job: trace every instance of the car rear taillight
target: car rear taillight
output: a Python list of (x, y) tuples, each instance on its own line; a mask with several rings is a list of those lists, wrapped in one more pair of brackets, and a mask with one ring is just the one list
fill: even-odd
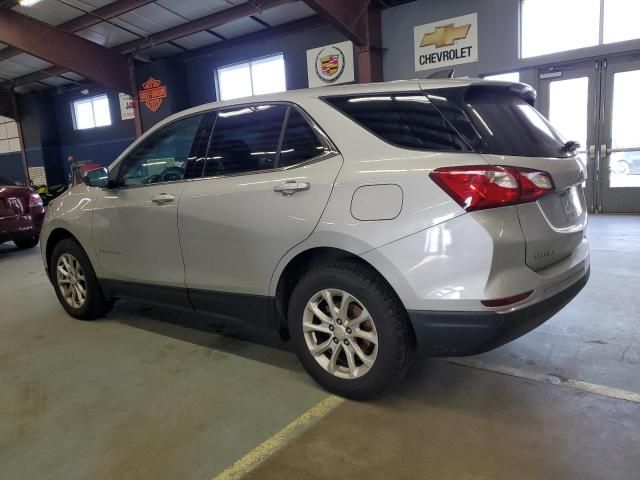
[(34, 192), (32, 192), (31, 194), (30, 192), (29, 206), (30, 208), (35, 207), (42, 207), (43, 205), (43, 201), (39, 194)]
[(467, 166), (439, 168), (430, 173), (430, 177), (437, 184), (461, 206), (467, 211), (472, 211), (498, 207), (534, 201), (551, 192), (555, 189), (551, 176), (546, 172), (521, 167), (501, 166)]

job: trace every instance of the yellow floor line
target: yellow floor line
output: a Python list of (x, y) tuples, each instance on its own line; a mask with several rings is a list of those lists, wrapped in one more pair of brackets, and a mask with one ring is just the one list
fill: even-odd
[(344, 399), (333, 395), (323, 400), (294, 420), (278, 432), (266, 440), (213, 479), (214, 480), (234, 480), (239, 479), (251, 471), (259, 464), (270, 456), (282, 446), (293, 438), (312, 422), (326, 415), (345, 400)]
[(474, 368), (515, 377), (572, 388), (599, 395), (628, 401), (636, 403), (640, 403), (640, 393), (572, 379), (563, 379), (553, 374), (545, 374), (526, 371), (506, 366), (494, 365), (471, 359), (458, 358), (446, 360), (446, 362), (462, 366)]

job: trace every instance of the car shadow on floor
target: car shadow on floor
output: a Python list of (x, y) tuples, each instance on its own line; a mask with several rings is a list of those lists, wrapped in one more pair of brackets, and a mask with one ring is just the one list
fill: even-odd
[(190, 311), (150, 305), (131, 301), (118, 301), (115, 305), (113, 311), (107, 315), (107, 319), (119, 322), (119, 323), (204, 347), (243, 357), (282, 368), (301, 370), (294, 353), (291, 343), (282, 340), (278, 332), (253, 326), (245, 323)]

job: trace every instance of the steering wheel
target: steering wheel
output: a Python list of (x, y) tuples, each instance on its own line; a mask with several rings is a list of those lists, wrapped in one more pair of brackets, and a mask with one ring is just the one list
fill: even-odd
[(175, 166), (171, 166), (173, 167), (169, 167), (163, 171), (159, 179), (163, 182), (175, 181), (180, 180), (184, 178), (184, 174), (185, 172), (183, 168)]

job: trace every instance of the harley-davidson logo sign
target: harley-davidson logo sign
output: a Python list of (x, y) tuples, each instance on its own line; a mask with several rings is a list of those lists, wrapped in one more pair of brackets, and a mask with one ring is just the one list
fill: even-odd
[(167, 94), (167, 90), (165, 85), (162, 85), (161, 81), (151, 77), (142, 84), (143, 89), (139, 91), (139, 100), (144, 103), (148, 109), (155, 113), (158, 110)]

